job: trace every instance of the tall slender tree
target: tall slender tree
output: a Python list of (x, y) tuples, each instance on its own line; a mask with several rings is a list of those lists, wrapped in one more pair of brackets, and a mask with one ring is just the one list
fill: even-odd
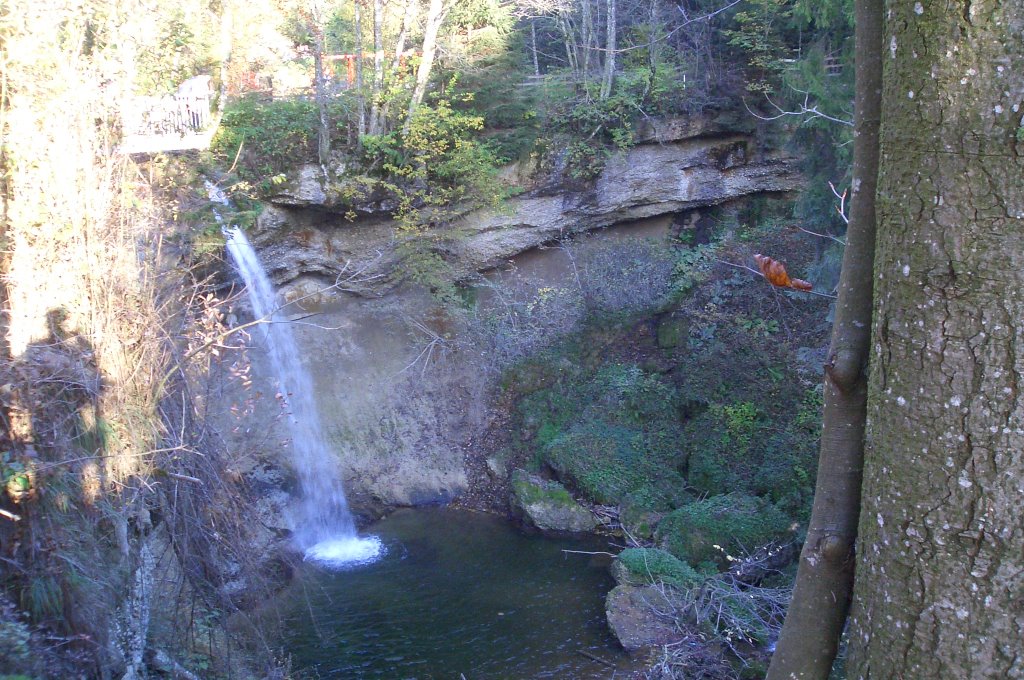
[(875, 192), (877, 180), (881, 82), (882, 0), (856, 0), (856, 84), (854, 161), (850, 218), (824, 384), (824, 418), (814, 502), (805, 543), (801, 553), (795, 592), (768, 674), (769, 680), (798, 678), (825, 679), (829, 675), (847, 615), (854, 579), (854, 553), (859, 505), (867, 395), (867, 372), (870, 344), (875, 226)]
[[(354, 12), (355, 52), (354, 58), (355, 64), (355, 85), (357, 97), (357, 122), (358, 140), (367, 133), (367, 119), (366, 102), (364, 86), (364, 53), (362, 27), (362, 11), (364, 0), (354, 0), (353, 6)], [(357, 144), (361, 144), (360, 140)]]
[(606, 0), (606, 39), (604, 57), (604, 70), (600, 98), (607, 99), (611, 94), (614, 84), (616, 65), (618, 22), (617, 17), (617, 0)]
[(381, 101), (384, 84), (384, 57), (383, 38), (384, 4), (383, 0), (373, 0), (373, 39), (374, 47), (373, 70), (373, 80), (371, 86), (371, 109), (368, 130), (369, 134), (379, 134), (383, 128)]
[[(409, 30), (415, 20), (417, 5), (416, 0), (405, 0), (405, 6), (399, 32), (395, 44), (394, 54), (390, 69), (390, 78), (398, 77), (404, 58)], [(385, 132), (389, 125), (389, 116), (391, 97), (385, 97), (380, 112), (380, 123), (378, 133)]]
[(327, 165), (329, 157), (331, 142), (327, 86), (323, 62), (324, 54), (324, 31), (323, 27), (324, 19), (322, 6), (318, 3), (313, 3), (310, 15), (310, 24), (313, 36), (314, 78), (314, 92), (318, 113), (318, 159), (322, 167)]
[(414, 88), (407, 115), (406, 121), (403, 129), (407, 132), (413, 115), (424, 98), (432, 69), (437, 47), (437, 36), (448, 10), (445, 0), (430, 0), (424, 33), (421, 59), (417, 71)]

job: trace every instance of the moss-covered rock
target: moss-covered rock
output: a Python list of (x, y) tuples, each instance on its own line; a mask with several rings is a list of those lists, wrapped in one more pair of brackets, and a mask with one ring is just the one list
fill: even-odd
[(681, 476), (674, 474), (668, 474), (663, 478), (653, 479), (647, 484), (626, 494), (621, 500), (619, 506), (619, 519), (623, 527), (635, 538), (653, 539), (655, 527), (667, 513), (694, 500), (686, 491), (681, 483)]
[(648, 585), (658, 583), (664, 583), (679, 588), (689, 588), (702, 582), (704, 577), (687, 564), (666, 551), (656, 548), (629, 548), (620, 553), (612, 566), (612, 573), (618, 583), (630, 585)]
[(728, 565), (730, 557), (737, 557), (771, 541), (783, 538), (790, 530), (790, 520), (777, 508), (766, 500), (741, 494), (729, 494), (712, 497), (687, 505), (669, 514), (658, 525), (657, 536), (662, 546), (678, 558), (693, 565), (713, 560), (721, 569)]
[(515, 470), (512, 475), (513, 504), (525, 520), (542, 530), (549, 531), (580, 532), (591, 531), (597, 526), (598, 522), (595, 516), (577, 503), (563, 486), (557, 482), (545, 480), (521, 470)]

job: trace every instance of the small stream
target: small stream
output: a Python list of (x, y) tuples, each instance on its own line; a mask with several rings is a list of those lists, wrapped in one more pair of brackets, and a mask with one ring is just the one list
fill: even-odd
[(628, 676), (579, 654), (581, 650), (625, 668), (630, 663), (605, 624), (604, 597), (614, 585), (607, 568), (607, 557), (563, 553), (563, 549), (589, 551), (608, 550), (607, 543), (596, 537), (575, 540), (526, 535), (502, 519), (488, 515), (438, 508), (398, 511), (365, 530), (383, 540), (387, 553), (378, 562), (344, 571), (329, 571), (306, 565), (283, 600), (291, 604), (285, 623), (287, 651), (292, 655), (293, 667), (320, 678), (454, 679), (464, 679), (607, 678)]

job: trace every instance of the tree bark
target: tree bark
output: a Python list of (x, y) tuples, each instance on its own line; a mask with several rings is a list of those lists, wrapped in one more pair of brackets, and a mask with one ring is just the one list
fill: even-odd
[(616, 37), (617, 29), (616, 0), (607, 0), (606, 20), (607, 18), (604, 75), (600, 95), (600, 99), (608, 99), (613, 89), (616, 64), (616, 52), (617, 48)]
[(912, 3), (888, 2), (881, 172), (874, 356), (871, 376), (857, 579), (850, 629), (848, 678), (1024, 678), (1024, 522), (1020, 519), (1024, 489), (1024, 282), (1024, 142), (1020, 119), (1024, 100), (1024, 4), (1019, 0), (984, 0)]
[(795, 592), (768, 674), (768, 680), (801, 678), (825, 680), (829, 675), (847, 615), (854, 576), (854, 542), (856, 537), (862, 468), (867, 395), (867, 369), (870, 346), (875, 225), (875, 194), (877, 178), (881, 83), (882, 0), (856, 0), (856, 78), (854, 160), (850, 219), (824, 384), (824, 418), (814, 502), (805, 543), (800, 558)]
[(418, 67), (414, 89), (403, 131), (407, 133), (415, 110), (422, 103), (429, 80), (436, 51), (437, 36), (445, 15), (446, 10), (443, 0), (431, 0), (428, 11), (424, 33), (421, 61)]
[(325, 168), (328, 162), (331, 144), (331, 140), (328, 107), (328, 96), (323, 65), (324, 39), (322, 24), (322, 17), (316, 16), (313, 21), (314, 44), (313, 48), (315, 85), (314, 90), (318, 113), (318, 161)]
[(384, 66), (383, 33), (382, 29), (384, 9), (382, 0), (373, 0), (373, 25), (374, 59), (373, 80), (371, 90), (371, 107), (369, 127), (369, 134), (379, 134), (381, 130), (381, 103), (384, 79)]
[(581, 25), (581, 41), (580, 50), (582, 54), (582, 60), (581, 69), (583, 78), (588, 79), (590, 75), (592, 50), (594, 43), (594, 29), (593, 10), (591, 4), (592, 0), (580, 0), (580, 5), (581, 15), (580, 19)]

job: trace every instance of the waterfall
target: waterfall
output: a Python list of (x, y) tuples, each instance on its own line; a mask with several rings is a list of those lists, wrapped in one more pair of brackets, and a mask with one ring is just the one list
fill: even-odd
[(310, 376), (301, 364), (290, 324), (276, 304), (276, 294), (251, 245), (240, 228), (227, 229), (227, 249), (245, 283), (255, 318), (265, 320), (255, 333), (263, 336), (278, 386), (278, 398), (285, 402), (285, 417), (291, 438), (292, 458), (300, 484), (301, 495), (294, 520), (294, 540), (307, 559), (331, 566), (373, 561), (381, 554), (382, 544), (375, 536), (358, 538), (342, 485), (337, 460), (325, 442)]

